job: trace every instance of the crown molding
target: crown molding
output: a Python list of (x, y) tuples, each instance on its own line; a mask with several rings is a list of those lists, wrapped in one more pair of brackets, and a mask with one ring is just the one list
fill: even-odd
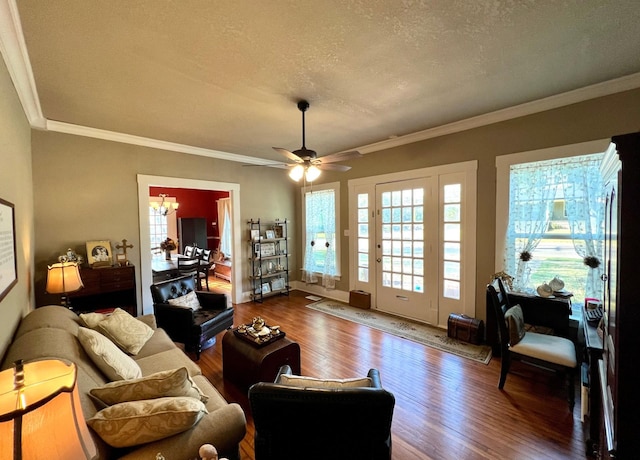
[[(46, 130), (131, 144), (257, 165), (273, 165), (273, 161), (259, 158), (136, 136), (77, 125), (46, 119), (42, 111), (15, 0), (0, 0), (0, 49), (28, 120), (32, 128)], [(356, 150), (364, 154), (392, 148), (425, 140), (545, 111), (629, 90), (640, 88), (640, 73), (637, 73), (526, 103), (406, 135), (358, 147)]]
[(43, 129), (46, 123), (41, 107), (23, 34), (17, 6), (14, 0), (0, 0), (0, 51), (3, 56), (12, 80), (15, 86), (26, 116), (31, 126), (37, 129)]
[(242, 155), (216, 150), (208, 149), (149, 138), (116, 132), (67, 123), (51, 120), (47, 120), (45, 130), (50, 131), (93, 138), (116, 142), (129, 144), (176, 152), (196, 155), (225, 160), (258, 165), (273, 165), (273, 161), (260, 158)]
[(611, 80), (552, 96), (496, 111), (402, 136), (359, 147), (354, 149), (364, 154), (400, 146), (488, 125), (549, 110), (558, 108), (592, 99), (630, 90), (640, 88), (640, 72)]

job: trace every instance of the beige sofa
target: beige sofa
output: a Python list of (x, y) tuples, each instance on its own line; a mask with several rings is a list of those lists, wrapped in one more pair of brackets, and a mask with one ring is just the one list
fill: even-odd
[[(173, 343), (164, 330), (156, 327), (154, 315), (146, 315), (138, 318), (154, 330), (153, 334), (136, 356), (131, 356), (140, 367), (143, 376), (161, 371), (185, 367), (196, 384), (210, 399), (205, 403), (208, 413), (191, 429), (170, 437), (138, 446), (126, 448), (114, 448), (105, 443), (95, 432), (91, 431), (101, 459), (123, 458), (128, 459), (155, 459), (158, 452), (171, 460), (188, 460), (199, 458), (198, 450), (201, 445), (207, 443), (213, 444), (221, 455), (233, 459), (239, 459), (239, 444), (246, 432), (246, 422), (244, 412), (238, 404), (227, 402), (201, 373), (200, 368), (180, 349)], [(21, 322), (2, 362), (2, 370), (10, 368), (15, 360), (60, 359), (75, 363), (77, 367), (77, 383), (85, 419), (93, 417), (100, 409), (89, 394), (90, 389), (102, 386), (110, 381), (92, 361), (83, 348), (77, 337), (79, 327), (84, 325), (81, 319), (71, 311), (61, 306), (45, 306), (30, 312)]]

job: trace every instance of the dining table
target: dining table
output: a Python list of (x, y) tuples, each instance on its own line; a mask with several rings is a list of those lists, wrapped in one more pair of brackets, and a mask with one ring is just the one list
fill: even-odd
[[(170, 259), (166, 259), (163, 253), (159, 255), (154, 255), (151, 260), (152, 273), (154, 282), (179, 277), (178, 263), (178, 259), (183, 258), (189, 258), (181, 254), (172, 254)], [(203, 270), (208, 270), (212, 262), (200, 260), (200, 268)]]

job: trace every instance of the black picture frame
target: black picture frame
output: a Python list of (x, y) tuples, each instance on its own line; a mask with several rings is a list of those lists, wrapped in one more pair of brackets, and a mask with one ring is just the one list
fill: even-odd
[(17, 257), (15, 231), (15, 208), (14, 204), (0, 198), (0, 301), (2, 301), (10, 291), (18, 283), (17, 268)]

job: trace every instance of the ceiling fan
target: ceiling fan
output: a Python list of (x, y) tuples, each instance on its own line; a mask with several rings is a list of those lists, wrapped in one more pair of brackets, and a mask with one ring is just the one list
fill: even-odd
[(305, 141), (305, 113), (309, 108), (309, 102), (305, 100), (300, 100), (297, 104), (298, 109), (302, 112), (302, 147), (292, 152), (286, 149), (277, 147), (272, 148), (294, 162), (295, 163), (288, 165), (292, 167), (289, 176), (298, 182), (303, 176), (307, 182), (311, 182), (319, 177), (321, 170), (344, 171), (351, 169), (349, 166), (334, 164), (338, 162), (358, 158), (363, 155), (357, 151), (351, 151), (332, 154), (321, 157), (318, 157), (316, 151), (306, 148)]

